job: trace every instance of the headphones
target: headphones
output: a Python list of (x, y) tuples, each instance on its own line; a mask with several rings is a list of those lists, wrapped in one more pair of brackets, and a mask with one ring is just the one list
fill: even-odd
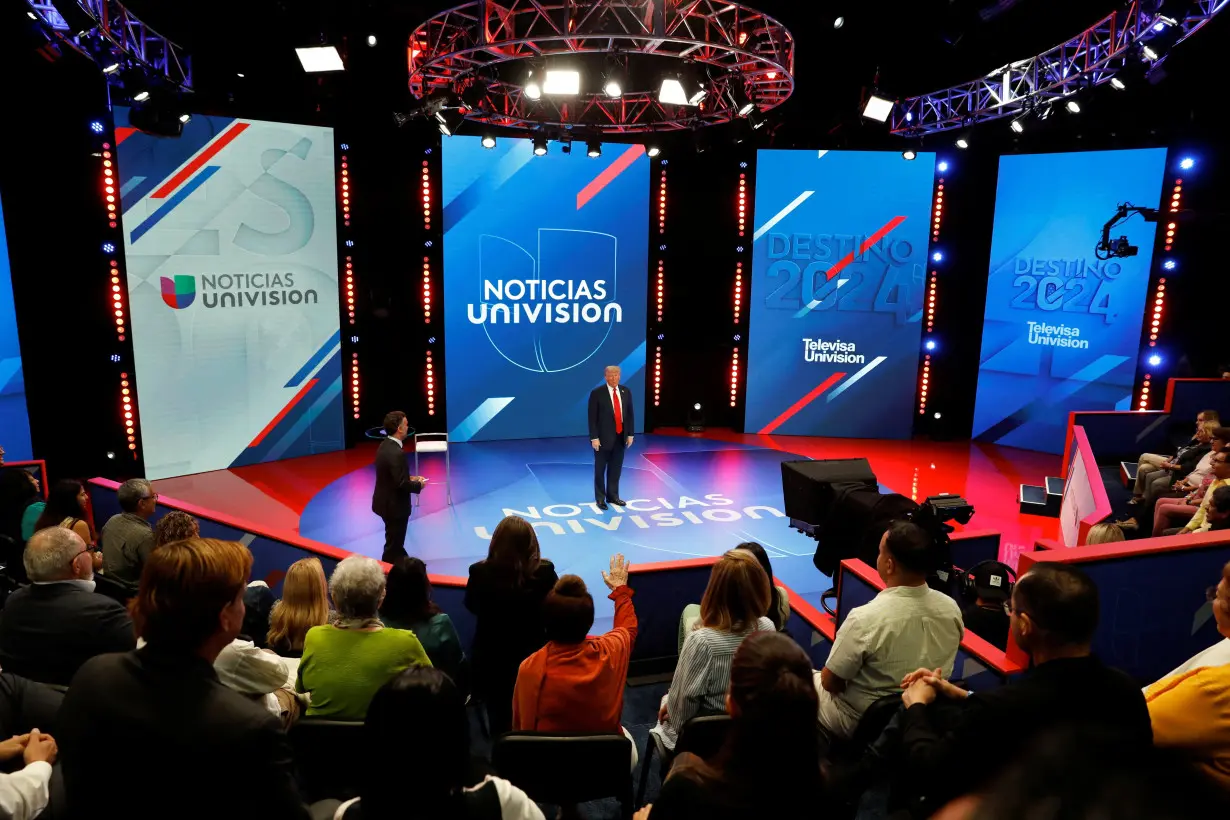
[(968, 569), (959, 571), (961, 593), (964, 598), (971, 602), (975, 601), (978, 595), (975, 580), (975, 572), (982, 567), (990, 567), (1000, 570), (1005, 580), (1004, 591), (1010, 600), (1017, 577), (1015, 571), (1007, 565), (997, 560), (989, 559), (978, 562)]

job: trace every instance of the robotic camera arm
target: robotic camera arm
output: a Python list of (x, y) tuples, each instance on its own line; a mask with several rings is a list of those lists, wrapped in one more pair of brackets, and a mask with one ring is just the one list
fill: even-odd
[(1095, 256), (1101, 260), (1136, 256), (1139, 252), (1138, 246), (1131, 245), (1125, 235), (1112, 239), (1109, 234), (1113, 228), (1127, 220), (1133, 212), (1140, 214), (1146, 222), (1157, 222), (1159, 218), (1159, 213), (1157, 209), (1134, 206), (1129, 203), (1124, 203), (1119, 205), (1115, 213), (1103, 226), (1099, 243), (1095, 247)]

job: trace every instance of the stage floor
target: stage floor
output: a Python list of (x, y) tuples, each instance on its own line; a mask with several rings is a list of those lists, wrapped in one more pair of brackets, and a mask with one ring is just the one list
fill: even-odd
[[(790, 528), (781, 507), (780, 461), (798, 458), (868, 458), (882, 488), (917, 498), (947, 492), (963, 495), (977, 510), (968, 528), (1002, 532), (1001, 558), (1011, 563), (1038, 538), (1057, 536), (1057, 520), (1018, 514), (1018, 487), (1021, 482), (1037, 483), (1059, 470), (1059, 456), (967, 442), (882, 441), (746, 435), (720, 431), (638, 436), (626, 459), (620, 490), (630, 509), (598, 511), (592, 500), (592, 456), (586, 439), (570, 438), (452, 444), (452, 506), (447, 506), (443, 455), (422, 455), (420, 473), (432, 479), (411, 519), (406, 544), (409, 552), (422, 558), (433, 574), (465, 577), (470, 564), (485, 557), (490, 532), (505, 514), (518, 514), (536, 523), (543, 556), (555, 562), (558, 572), (580, 574), (595, 592), (602, 589), (601, 572), (613, 552), (622, 552), (635, 564), (717, 555), (744, 540), (758, 540), (769, 551), (777, 577), (814, 603), (831, 582), (811, 565), (815, 542)], [(156, 481), (158, 493), (262, 524), (276, 533), (291, 533), (378, 558), (383, 546), (383, 522), (370, 512), (375, 442), (346, 451)], [(611, 615), (609, 601), (595, 594), (599, 625)]]

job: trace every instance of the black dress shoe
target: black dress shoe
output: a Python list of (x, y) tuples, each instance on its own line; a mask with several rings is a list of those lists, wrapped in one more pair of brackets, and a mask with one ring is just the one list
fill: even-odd
[(621, 499), (615, 498), (613, 499), (609, 499), (609, 503), (622, 507), (626, 506), (626, 502)]
[(608, 509), (608, 504), (603, 500), (600, 499), (596, 501), (596, 504), (599, 509), (604, 511)]

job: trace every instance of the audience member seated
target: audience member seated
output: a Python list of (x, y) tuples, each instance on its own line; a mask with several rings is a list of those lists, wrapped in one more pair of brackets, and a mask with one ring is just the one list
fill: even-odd
[[(513, 730), (549, 732), (606, 733), (624, 732), (631, 741), (631, 735), (620, 724), (630, 656), (639, 626), (632, 602), (633, 591), (627, 586), (629, 566), (622, 555), (611, 557), (609, 573), (603, 571), (603, 580), (610, 591), (609, 599), (615, 602), (614, 628), (600, 636), (587, 637), (594, 620), (594, 604), (583, 580), (574, 574), (561, 577), (542, 605), (547, 644), (521, 664), (513, 698)], [(633, 745), (632, 765), (636, 766), (636, 751)]]
[(1219, 414), (1214, 410), (1203, 410), (1196, 416), (1196, 429), (1193, 433), (1193, 438), (1180, 448), (1174, 458), (1163, 455), (1150, 453), (1143, 453), (1138, 459), (1136, 480), (1134, 490), (1134, 495), (1131, 503), (1139, 503), (1143, 498), (1150, 475), (1160, 469), (1173, 469), (1176, 465), (1173, 459), (1179, 457), (1185, 449), (1198, 446), (1199, 442), (1196, 437), (1196, 433), (1205, 422), (1212, 422), (1220, 424)]
[(1219, 427), (1219, 422), (1205, 422), (1198, 425), (1195, 438), (1197, 445), (1182, 448), (1177, 456), (1163, 465), (1161, 469), (1151, 472), (1147, 478), (1143, 497), (1138, 503), (1145, 508), (1151, 507), (1161, 497), (1166, 496), (1178, 486), (1187, 483), (1198, 484), (1210, 472), (1213, 434)]
[(840, 627), (823, 669), (815, 675), (819, 698), (819, 720), (824, 729), (835, 738), (850, 739), (866, 709), (881, 697), (900, 692), (901, 679), (922, 665), (950, 675), (964, 630), (961, 611), (952, 598), (927, 586), (927, 573), (933, 570), (935, 557), (932, 539), (913, 522), (894, 521), (881, 538), (876, 568), (886, 587), (869, 603), (851, 610)]
[[(465, 696), (440, 669), (412, 666), (386, 683), (374, 696), (364, 722), (362, 752), (368, 763), (359, 791), (361, 796), (341, 804), (334, 816), (335, 820), (404, 820), (411, 817), (457, 820), (543, 820), (543, 813), (523, 791), (502, 778), (478, 775), (471, 754)], [(356, 751), (341, 749), (341, 755)], [(414, 788), (408, 790), (408, 777)]]
[(199, 523), (194, 517), (185, 512), (174, 510), (163, 515), (153, 527), (153, 548), (157, 548), (166, 544), (199, 537)]
[[(62, 479), (53, 484), (43, 511), (35, 523), (34, 531), (56, 526), (72, 529), (86, 545), (94, 546), (94, 537), (89, 524), (85, 519), (88, 502), (88, 496), (81, 482), (69, 479)], [(96, 570), (101, 568), (101, 555), (93, 555)]]
[(982, 561), (969, 570), (972, 577), (975, 600), (962, 611), (962, 618), (965, 629), (1002, 650), (1006, 650), (1010, 618), (1006, 610), (1009, 588), (1015, 575), (1008, 566), (997, 561)]
[[(0, 816), (8, 820), (28, 820), (37, 816), (45, 809), (49, 801), (50, 782), (57, 753), (56, 741), (50, 736), (35, 729), (26, 734), (14, 736), (0, 743), (0, 762), (6, 769), (6, 773), (0, 773)], [(24, 767), (7, 773), (10, 762), (21, 757)]]
[[(11, 551), (0, 558), (20, 573), (21, 548), (33, 533), (33, 525), (45, 506), (41, 498), (41, 486), (37, 478), (30, 472), (19, 468), (13, 468), (0, 472), (0, 539), (6, 538), (11, 539), (7, 547)], [(23, 532), (23, 524), (29, 519), (30, 533)]]
[[(789, 619), (790, 609), (787, 591), (784, 587), (773, 585), (771, 589), (771, 599), (769, 609), (765, 614), (773, 623), (776, 631), (785, 631)], [(688, 604), (684, 609), (680, 622), (678, 645), (681, 650), (687, 634), (698, 625), (700, 617), (700, 604)], [(748, 550), (756, 557), (772, 584), (774, 577), (770, 559), (763, 546), (756, 542), (744, 542), (734, 548)]]
[(1214, 521), (1223, 519), (1220, 515), (1210, 515), (1210, 505), (1218, 489), (1223, 487), (1230, 486), (1230, 461), (1227, 460), (1230, 453), (1223, 452), (1214, 455), (1211, 470), (1215, 480), (1209, 485), (1203, 501), (1190, 520), (1181, 531), (1182, 533), (1206, 532), (1214, 528)]
[(340, 562), (330, 578), (330, 591), (338, 616), (334, 623), (314, 627), (308, 631), (298, 672), (298, 690), (312, 697), (307, 716), (361, 721), (375, 692), (397, 674), (412, 665), (432, 665), (417, 636), (405, 630), (385, 628), (377, 615), (385, 594), (385, 575), (378, 561), (364, 556), (352, 555)]
[[(1060, 726), (1117, 732), (1126, 747), (1143, 751), (1151, 744), (1152, 733), (1143, 694), (1127, 675), (1104, 665), (1089, 650), (1098, 623), (1099, 601), (1096, 587), (1085, 573), (1073, 565), (1045, 562), (1034, 565), (1013, 587), (1010, 631), (1015, 644), (1029, 656), (1031, 667), (1024, 675), (999, 688), (972, 693), (924, 668), (904, 677), (903, 763), (918, 792), (928, 795), (932, 810), (953, 797), (981, 789), (1015, 759), (1032, 740), (1049, 729)], [(939, 698), (956, 701), (962, 706), (953, 726), (941, 731), (929, 706)]]
[(131, 618), (121, 604), (95, 591), (93, 562), (87, 547), (74, 530), (51, 526), (35, 533), (25, 548), (24, 565), (31, 584), (12, 593), (6, 603), (0, 623), (0, 669), (40, 682), (67, 686), (83, 663), (96, 655), (133, 650), (136, 640)]
[(283, 581), (282, 598), (275, 603), (270, 615), (270, 625), (265, 644), (283, 657), (300, 658), (303, 653), (304, 641), (309, 630), (329, 623), (331, 619), (327, 585), (322, 564), (318, 558), (312, 557), (298, 560), (290, 566)]
[(252, 554), (240, 543), (196, 538), (164, 546), (148, 554), (132, 611), (137, 634), (147, 642), (141, 650), (95, 657), (82, 666), (65, 697), (57, 728), (66, 799), (71, 816), (136, 819), (249, 817), (256, 818), (307, 818), (293, 778), (289, 746), (276, 718), (259, 705), (221, 684), (212, 665), (221, 651), (237, 637), (243, 620), (243, 595), (252, 564)]
[(652, 730), (668, 750), (674, 749), (680, 730), (693, 716), (724, 713), (733, 655), (745, 637), (757, 631), (775, 631), (771, 620), (763, 614), (769, 610), (771, 582), (753, 554), (747, 550), (735, 549), (725, 553), (714, 566), (702, 600), (699, 626), (687, 634), (668, 694), (662, 700), (657, 724)]
[(678, 756), (656, 802), (637, 813), (635, 820), (742, 820), (746, 818), (781, 818), (806, 816), (805, 807), (816, 806), (821, 793), (820, 751), (822, 744), (816, 717), (818, 705), (808, 656), (789, 636), (767, 631), (749, 635), (738, 647), (731, 665), (727, 702), (732, 724), (722, 750), (708, 762), (687, 752)]
[(1215, 455), (1224, 451), (1230, 446), (1230, 428), (1218, 427), (1210, 441), (1212, 449), (1206, 456), (1208, 460), (1207, 469), (1198, 482), (1192, 484), (1191, 476), (1174, 486), (1178, 495), (1172, 498), (1160, 498), (1154, 508), (1152, 535), (1156, 537), (1164, 534), (1167, 529), (1188, 521), (1193, 517), (1216, 478), (1212, 471), (1212, 462)]
[(460, 639), (450, 617), (432, 600), (430, 583), (425, 563), (417, 557), (402, 556), (395, 560), (388, 574), (386, 595), (380, 610), (380, 618), (386, 626), (411, 631), (416, 635), (434, 666), (445, 672), (465, 692), (468, 683), (460, 678), (464, 657)]
[(1109, 543), (1124, 542), (1126, 538), (1123, 528), (1119, 524), (1103, 522), (1092, 526), (1088, 533), (1086, 541), (1087, 546)]
[(149, 520), (155, 512), (158, 495), (148, 480), (138, 478), (125, 481), (117, 490), (117, 500), (122, 512), (111, 517), (102, 528), (101, 541), (105, 574), (126, 583), (138, 583), (144, 563), (155, 544), (154, 532)]
[(541, 559), (536, 533), (528, 522), (515, 515), (500, 520), (490, 541), (487, 558), (470, 566), (464, 601), (466, 608), (477, 617), (473, 644), (473, 692), (484, 701), (492, 736), (509, 731), (512, 721), (512, 698), (520, 663), (545, 645), (546, 639), (542, 617), (542, 603), (558, 579), (554, 566), (550, 561)]
[[(1186, 755), (1224, 788), (1230, 791), (1230, 664), (1191, 668), (1161, 680), (1146, 689), (1145, 694), (1151, 720), (1155, 745), (1176, 750)], [(1230, 640), (1230, 562), (1223, 569), (1222, 577), (1214, 592), (1212, 607), (1219, 634)]]

